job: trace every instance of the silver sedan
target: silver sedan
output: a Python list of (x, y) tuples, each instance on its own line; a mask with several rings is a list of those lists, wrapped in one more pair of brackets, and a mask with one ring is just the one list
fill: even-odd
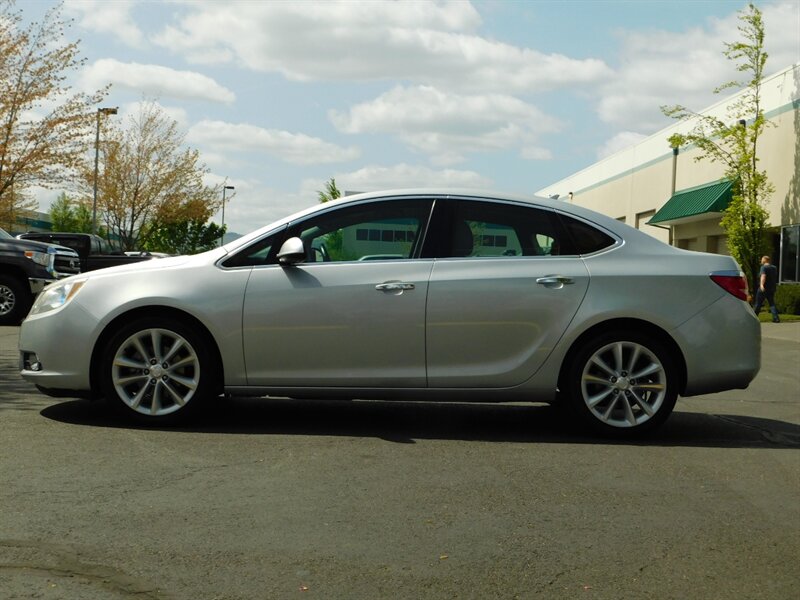
[(564, 202), (471, 192), (404, 190), (360, 195), (315, 206), (209, 252), (101, 270), (63, 280), (42, 292), (20, 330), (20, 374), (47, 395), (103, 398), (126, 415), (151, 424), (182, 421), (200, 409), (225, 410), (224, 396), (547, 402), (564, 406), (577, 423), (605, 434), (626, 435), (652, 430), (667, 419), (678, 397), (747, 387), (760, 368), (760, 325), (746, 301), (746, 281), (732, 257), (678, 250), (618, 221)]

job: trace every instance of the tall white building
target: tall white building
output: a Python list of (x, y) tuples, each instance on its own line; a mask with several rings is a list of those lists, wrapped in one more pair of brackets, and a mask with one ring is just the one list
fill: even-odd
[[(604, 159), (573, 175), (547, 186), (535, 193), (540, 196), (557, 196), (563, 200), (581, 205), (623, 221), (664, 241), (685, 249), (727, 254), (726, 236), (720, 225), (720, 217), (730, 198), (730, 183), (723, 180), (723, 166), (706, 160), (695, 161), (698, 152), (696, 148), (681, 149), (676, 154), (666, 141), (673, 133), (686, 132), (692, 128), (692, 122), (678, 122), (628, 148)], [(800, 260), (798, 253), (800, 242), (800, 62), (775, 74), (763, 82), (762, 97), (765, 115), (772, 125), (766, 129), (758, 148), (759, 168), (765, 169), (775, 190), (768, 203), (769, 221), (773, 228), (773, 263), (778, 266), (782, 283), (800, 282)], [(743, 92), (738, 92), (701, 112), (722, 118), (727, 118), (727, 109)]]

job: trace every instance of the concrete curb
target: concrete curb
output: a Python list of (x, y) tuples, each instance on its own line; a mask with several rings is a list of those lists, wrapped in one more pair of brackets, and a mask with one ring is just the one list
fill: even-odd
[(788, 323), (761, 323), (762, 339), (776, 339), (800, 343), (800, 322), (792, 322)]

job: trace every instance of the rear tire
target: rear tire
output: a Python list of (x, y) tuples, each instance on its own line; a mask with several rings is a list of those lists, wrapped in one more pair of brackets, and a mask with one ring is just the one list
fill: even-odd
[(574, 418), (597, 433), (614, 437), (630, 437), (651, 431), (663, 424), (672, 412), (677, 399), (677, 380), (675, 362), (667, 348), (656, 339), (635, 331), (607, 332), (589, 340), (577, 351), (566, 371), (562, 389), (566, 390), (568, 407)]
[(25, 284), (16, 278), (9, 275), (0, 275), (0, 326), (18, 325), (27, 315), (31, 307), (33, 300), (32, 294), (26, 289)]
[(106, 399), (113, 409), (124, 416), (149, 425), (170, 425), (184, 422), (199, 411), (214, 395), (217, 385), (209, 344), (204, 337), (182, 322), (161, 317), (144, 317), (124, 326), (107, 343), (100, 365), (102, 386)]

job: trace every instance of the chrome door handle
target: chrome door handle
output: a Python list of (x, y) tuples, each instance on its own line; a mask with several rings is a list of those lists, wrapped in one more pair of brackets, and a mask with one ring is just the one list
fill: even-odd
[(563, 276), (555, 275), (541, 277), (536, 279), (536, 283), (539, 284), (551, 287), (563, 287), (563, 285), (574, 284), (574, 280), (572, 278)]
[(375, 285), (375, 289), (379, 291), (400, 291), (411, 290), (415, 289), (415, 285), (413, 283), (395, 282), (388, 282), (386, 283)]

